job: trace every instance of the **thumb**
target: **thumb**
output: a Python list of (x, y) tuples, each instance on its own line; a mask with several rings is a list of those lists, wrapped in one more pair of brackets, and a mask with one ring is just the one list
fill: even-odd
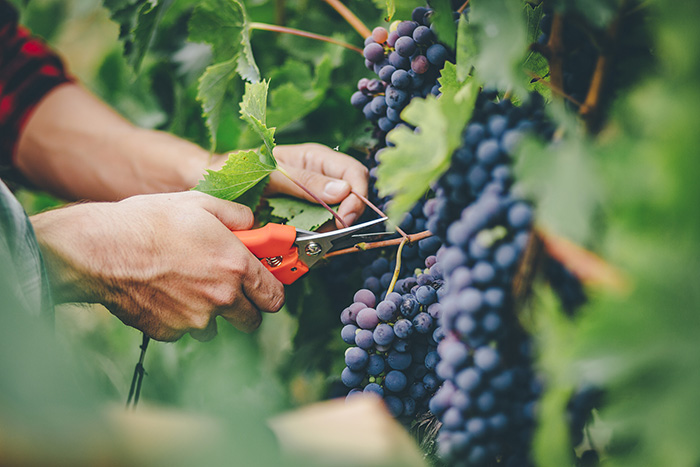
[(192, 194), (198, 197), (197, 201), (201, 207), (216, 217), (227, 227), (231, 230), (246, 230), (252, 228), (254, 221), (254, 216), (250, 208), (244, 205), (221, 199), (202, 193), (193, 191)]
[[(343, 180), (326, 176), (320, 173), (304, 169), (291, 167), (285, 167), (285, 170), (291, 178), (304, 186), (310, 191), (325, 202), (331, 204), (337, 204), (344, 200), (351, 192), (351, 187), (349, 183)], [(269, 189), (273, 191), (290, 195), (312, 202), (316, 201), (291, 180), (277, 170), (270, 175), (270, 184)]]

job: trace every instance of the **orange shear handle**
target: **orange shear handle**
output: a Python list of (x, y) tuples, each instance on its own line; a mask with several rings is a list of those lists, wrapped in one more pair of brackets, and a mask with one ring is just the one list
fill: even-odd
[(261, 228), (244, 231), (232, 231), (239, 239), (256, 257), (260, 258), (263, 265), (281, 282), (287, 285), (292, 283), (308, 271), (308, 267), (299, 260), (297, 248), (294, 244), (296, 237), (296, 227), (289, 225), (270, 223)]

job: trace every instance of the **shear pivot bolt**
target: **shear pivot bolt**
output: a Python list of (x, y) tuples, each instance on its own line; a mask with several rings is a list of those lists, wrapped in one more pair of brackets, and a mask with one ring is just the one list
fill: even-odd
[(306, 254), (310, 256), (314, 256), (320, 254), (322, 250), (321, 246), (317, 243), (313, 242), (311, 242), (306, 245), (305, 250)]

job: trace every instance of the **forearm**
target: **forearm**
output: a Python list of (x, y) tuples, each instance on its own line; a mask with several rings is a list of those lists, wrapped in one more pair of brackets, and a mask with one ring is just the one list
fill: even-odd
[(162, 132), (137, 128), (77, 84), (65, 84), (51, 91), (37, 106), (21, 134), (14, 162), (28, 179), (39, 187), (66, 199), (116, 200), (137, 194), (178, 191), (190, 188), (196, 184), (209, 161), (209, 153), (194, 144)]

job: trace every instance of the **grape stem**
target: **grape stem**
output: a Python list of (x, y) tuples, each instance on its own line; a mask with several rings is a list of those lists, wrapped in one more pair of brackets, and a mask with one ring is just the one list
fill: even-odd
[(462, 4), (457, 11), (457, 13), (461, 14), (468, 5), (469, 5), (470, 1), (471, 0), (466, 0), (464, 4)]
[(367, 26), (339, 0), (323, 0), (337, 12), (357, 31), (360, 36), (364, 39), (371, 35), (371, 32)]
[(312, 192), (302, 184), (289, 175), (282, 167), (278, 166), (277, 170), (300, 188), (311, 197), (319, 204), (320, 204), (333, 215), (338, 222), (344, 227), (342, 228), (347, 228), (348, 226), (342, 218), (326, 203), (319, 197)]
[(615, 268), (593, 253), (587, 250), (565, 238), (539, 228), (537, 234), (548, 254), (561, 263), (575, 275), (585, 284), (604, 286), (619, 292), (629, 290), (629, 284), (625, 277)]
[(353, 45), (330, 37), (292, 28), (264, 23), (252, 22), (249, 25), (250, 29), (255, 30), (263, 30), (289, 34), (298, 36), (330, 43), (352, 50), (362, 55), (363, 54), (363, 50)]
[(397, 252), (396, 259), (396, 263), (391, 282), (387, 290), (386, 295), (390, 294), (394, 289), (396, 283), (400, 274), (402, 258), (401, 256), (404, 245), (408, 242), (408, 237), (404, 237), (399, 245)]
[(604, 39), (606, 40), (605, 46), (600, 49), (601, 51), (598, 57), (586, 97), (579, 110), (579, 112), (586, 122), (590, 131), (597, 131), (596, 125), (600, 112), (600, 104), (601, 98), (610, 75), (611, 66), (614, 60), (614, 45), (618, 35), (619, 27), (625, 8), (624, 1), (623, 5), (618, 12), (617, 16), (611, 24)]
[[(382, 217), (389, 217), (368, 199), (364, 196), (354, 190), (350, 192), (359, 198), (368, 206), (378, 214)], [(397, 232), (404, 238), (408, 238), (408, 236), (399, 226), (395, 225), (394, 227)]]
[(414, 234), (410, 234), (405, 238), (399, 238), (388, 240), (373, 242), (362, 242), (351, 247), (339, 250), (326, 254), (323, 258), (328, 258), (341, 255), (378, 248), (380, 248), (398, 245), (405, 240), (408, 243), (412, 243), (419, 240), (432, 236), (432, 232), (428, 230)]

